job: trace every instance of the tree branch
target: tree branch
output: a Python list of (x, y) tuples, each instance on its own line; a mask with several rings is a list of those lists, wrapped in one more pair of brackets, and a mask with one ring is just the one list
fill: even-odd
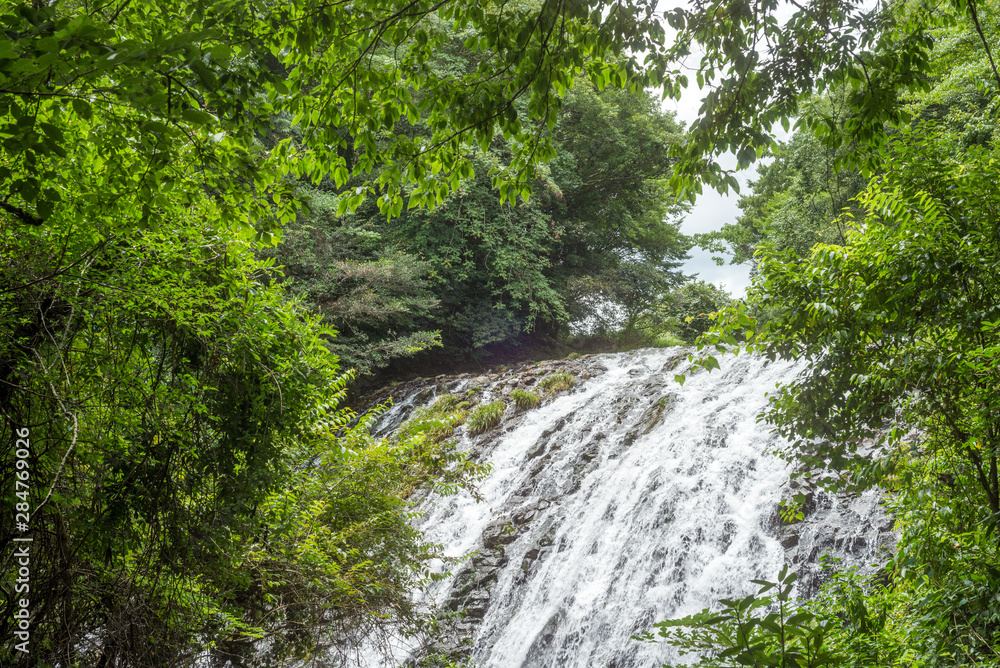
[(975, 0), (968, 0), (968, 6), (971, 18), (989, 59), (995, 80), (1000, 88), (1000, 76), (989, 45), (988, 41), (985, 36), (978, 17)]
[(8, 204), (5, 202), (0, 202), (0, 210), (6, 211), (14, 216), (23, 223), (36, 226), (42, 225), (44, 221), (21, 208)]

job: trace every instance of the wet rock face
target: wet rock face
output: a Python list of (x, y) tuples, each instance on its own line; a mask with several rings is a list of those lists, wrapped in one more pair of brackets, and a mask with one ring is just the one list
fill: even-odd
[(797, 571), (799, 578), (797, 593), (801, 597), (808, 598), (816, 595), (829, 574), (823, 570), (819, 560), (824, 554), (848, 561), (861, 567), (861, 572), (874, 573), (893, 553), (898, 538), (894, 518), (883, 507), (883, 493), (879, 490), (871, 490), (860, 495), (830, 494), (799, 478), (792, 481), (784, 497), (789, 500), (796, 494), (803, 494), (806, 502), (800, 507), (805, 519), (785, 524), (776, 511), (772, 524), (773, 529), (785, 549), (787, 562)]
[[(884, 556), (896, 542), (891, 523), (875, 493), (853, 498), (826, 495), (802, 480), (788, 481), (783, 463), (764, 454), (775, 444), (755, 419), (767, 399), (750, 401), (748, 387), (773, 387), (780, 362), (726, 361), (721, 372), (693, 374), (682, 389), (672, 375), (685, 371), (687, 350), (592, 356), (516, 367), (509, 370), (420, 380), (390, 389), (397, 401), (377, 429), (387, 434), (415, 410), (447, 392), (472, 397), (481, 404), (507, 397), (516, 388), (537, 390), (538, 381), (555, 372), (570, 372), (578, 381), (574, 388), (544, 399), (537, 409), (518, 411), (510, 400), (501, 425), (471, 438), (461, 430), (456, 433), (472, 460), (494, 463), (494, 474), (484, 485), (485, 505), (456, 503), (421, 526), (439, 542), (461, 540), (463, 558), (434, 600), (449, 621), (423, 654), (473, 659), (484, 668), (571, 665), (655, 666), (629, 638), (684, 607), (701, 587), (703, 597), (725, 598), (751, 578), (773, 579), (782, 562), (791, 564), (800, 574), (799, 595), (813, 596), (823, 579), (818, 557), (827, 551), (854, 563), (873, 563)], [(783, 525), (776, 510), (779, 500), (804, 493), (804, 521)], [(721, 578), (705, 576), (706, 564), (730, 565), (737, 562), (762, 564)], [(525, 619), (522, 638), (504, 624), (518, 616)], [(580, 593), (593, 598), (593, 613), (580, 611)], [(644, 601), (651, 590), (659, 597), (655, 604)], [(553, 585), (561, 579), (572, 582), (569, 588)], [(451, 501), (430, 499), (441, 506)]]
[[(807, 598), (816, 595), (829, 574), (823, 570), (819, 560), (824, 554), (859, 565), (861, 573), (875, 573), (894, 551), (899, 537), (894, 518), (884, 507), (885, 496), (881, 490), (875, 489), (859, 494), (829, 493), (820, 488), (816, 482), (825, 472), (819, 469), (799, 469), (789, 481), (782, 495), (782, 503), (796, 506), (803, 515), (802, 521), (784, 522), (776, 511), (771, 524), (786, 552), (787, 560), (799, 574), (798, 595)], [(873, 439), (857, 444), (858, 452), (867, 457), (880, 457), (882, 453)]]
[(507, 521), (500, 519), (490, 523), (486, 530), (482, 533), (482, 541), (484, 546), (487, 550), (491, 550), (513, 542), (517, 537), (516, 527)]

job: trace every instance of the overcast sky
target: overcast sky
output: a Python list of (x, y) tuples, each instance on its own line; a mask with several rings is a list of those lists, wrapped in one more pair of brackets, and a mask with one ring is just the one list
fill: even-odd
[[(681, 231), (686, 234), (702, 233), (720, 229), (725, 224), (734, 222), (741, 212), (737, 205), (739, 195), (731, 191), (724, 196), (711, 188), (706, 187), (681, 225)], [(731, 265), (727, 256), (725, 266), (719, 266), (713, 261), (710, 253), (696, 247), (689, 251), (690, 258), (681, 269), (686, 273), (698, 275), (699, 279), (721, 286), (735, 297), (742, 297), (750, 282), (748, 265)], [(668, 100), (664, 102), (664, 109), (676, 112), (678, 120), (688, 127), (697, 116), (697, 111), (700, 105), (701, 92), (696, 88), (688, 88), (680, 101)], [(737, 174), (742, 194), (747, 192), (747, 181), (756, 176), (756, 167), (752, 165), (749, 169)], [(727, 154), (718, 161), (725, 169), (733, 169), (736, 165), (735, 155)]]
[[(725, 224), (734, 222), (741, 212), (737, 205), (740, 195), (731, 191), (726, 195), (721, 195), (713, 189), (706, 187), (693, 208), (681, 225), (681, 231), (686, 234), (702, 233), (720, 229)], [(699, 279), (721, 286), (736, 297), (742, 297), (750, 282), (748, 265), (730, 265), (728, 256), (724, 266), (717, 266), (708, 252), (695, 248), (688, 252), (691, 258), (682, 268), (687, 274), (697, 274)], [(665, 100), (662, 108), (676, 113), (677, 120), (683, 122), (687, 128), (697, 118), (703, 92), (696, 87), (694, 73), (689, 71), (691, 86), (683, 91), (681, 100)], [(748, 169), (736, 174), (743, 194), (748, 193), (747, 182), (757, 177), (756, 165), (769, 162), (769, 158), (754, 164)], [(784, 23), (789, 19), (796, 7), (790, 3), (779, 6), (774, 13), (779, 22)], [(696, 46), (683, 65), (689, 68), (696, 67), (700, 59), (699, 50)], [(735, 155), (727, 154), (718, 160), (724, 169), (734, 169), (736, 165)], [(776, 123), (771, 131), (779, 141), (788, 140), (788, 134)], [(660, 0), (659, 13), (675, 4), (678, 0)], [(872, 0), (864, 0), (863, 6), (867, 7), (873, 4)], [(673, 35), (673, 30), (665, 24), (668, 35)]]

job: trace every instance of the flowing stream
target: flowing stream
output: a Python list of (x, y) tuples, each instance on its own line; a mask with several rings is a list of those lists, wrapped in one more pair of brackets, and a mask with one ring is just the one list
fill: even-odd
[[(753, 591), (752, 579), (773, 579), (786, 561), (808, 568), (822, 549), (833, 549), (857, 563), (874, 562), (892, 530), (874, 495), (848, 502), (826, 497), (816, 503), (817, 512), (792, 535), (778, 521), (777, 508), (788, 483), (789, 469), (771, 451), (780, 444), (757, 419), (776, 383), (790, 381), (798, 371), (797, 364), (745, 356), (720, 358), (721, 370), (691, 374), (681, 387), (673, 375), (687, 368), (686, 355), (674, 349), (593, 356), (579, 361), (575, 371), (584, 378), (575, 388), (532, 410), (516, 413), (512, 407), (500, 427), (479, 437), (461, 436), (462, 446), (494, 469), (479, 489), (486, 500), (478, 503), (468, 495), (425, 498), (420, 526), (430, 540), (445, 545), (448, 555), (463, 558), (460, 566), (420, 595), (423, 602), (466, 612), (452, 626), (449, 650), (464, 647), (477, 668), (647, 668), (677, 659), (667, 645), (637, 642), (629, 636), (650, 630), (653, 622), (698, 611), (720, 599)], [(504, 396), (515, 386), (530, 388), (541, 374), (493, 377), (483, 388), (482, 401)], [(461, 380), (435, 390), (464, 388)], [(824, 525), (823, 511), (836, 514)], [(424, 388), (423, 404), (433, 399)]]

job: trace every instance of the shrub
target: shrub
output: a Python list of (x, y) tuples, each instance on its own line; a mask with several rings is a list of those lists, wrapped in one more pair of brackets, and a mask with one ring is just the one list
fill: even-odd
[(462, 402), (458, 396), (451, 394), (443, 394), (430, 406), (423, 410), (427, 416), (442, 417), (460, 407)]
[(466, 421), (467, 427), (470, 434), (475, 435), (482, 433), (498, 425), (506, 407), (505, 403), (501, 399), (487, 404), (482, 404), (471, 411)]
[(540, 397), (538, 394), (528, 391), (517, 389), (510, 394), (519, 410), (526, 410), (536, 407), (540, 401)]
[(701, 281), (693, 281), (669, 291), (644, 319), (643, 326), (661, 336), (669, 333), (687, 343), (694, 343), (698, 336), (714, 324), (714, 314), (733, 302), (732, 296), (723, 289), (712, 284)]
[(456, 658), (450, 655), (438, 652), (426, 655), (415, 664), (417, 668), (476, 668), (473, 660), (469, 658)]
[(681, 346), (687, 345), (684, 340), (671, 331), (666, 331), (656, 336), (653, 341), (652, 347), (663, 348)]
[(567, 390), (574, 387), (576, 383), (575, 377), (571, 374), (567, 372), (557, 372), (545, 377), (538, 382), (538, 387), (548, 393), (555, 393)]

